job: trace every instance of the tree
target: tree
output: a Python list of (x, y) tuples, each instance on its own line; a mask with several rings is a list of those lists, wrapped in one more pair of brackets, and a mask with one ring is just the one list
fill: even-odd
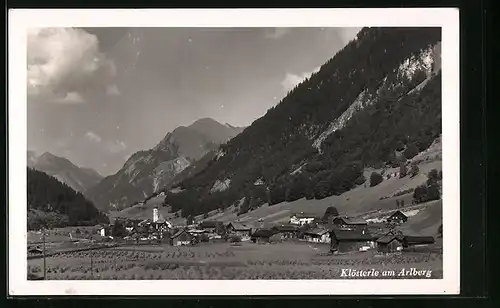
[(336, 207), (332, 206), (329, 206), (325, 211), (325, 212), (322, 219), (324, 221), (330, 221), (332, 217), (340, 216), (339, 215), (339, 213)]
[(419, 167), (416, 165), (412, 165), (409, 172), (410, 178), (412, 178), (416, 176), (419, 172)]
[(439, 179), (439, 174), (437, 170), (438, 169), (432, 169), (428, 174), (428, 176), (427, 185), (431, 186), (432, 185), (437, 184), (437, 183)]
[(113, 237), (122, 237), (126, 236), (127, 232), (125, 227), (123, 223), (120, 219), (116, 219), (111, 232)]
[(194, 219), (192, 215), (188, 215), (188, 217), (186, 219), (186, 224), (188, 225), (192, 225), (194, 223)]
[(437, 184), (433, 184), (429, 186), (428, 187), (427, 192), (426, 201), (438, 200), (440, 199), (440, 195), (439, 188)]
[(376, 172), (372, 172), (371, 176), (370, 177), (370, 187), (373, 187), (379, 184), (383, 181), (383, 179), (382, 175)]
[(396, 204), (396, 208), (399, 208), (400, 207), (400, 203), (398, 199), (396, 201), (397, 206)]
[(403, 162), (400, 166), (399, 175), (400, 178), (402, 178), (406, 176), (407, 174), (407, 168), (405, 164)]
[(414, 199), (416, 203), (421, 203), (426, 201), (427, 195), (427, 186), (424, 184), (415, 188), (413, 195), (413, 199)]
[(416, 156), (419, 152), (418, 148), (417, 147), (414, 143), (410, 143), (407, 148), (404, 150), (403, 154), (406, 159), (410, 159)]

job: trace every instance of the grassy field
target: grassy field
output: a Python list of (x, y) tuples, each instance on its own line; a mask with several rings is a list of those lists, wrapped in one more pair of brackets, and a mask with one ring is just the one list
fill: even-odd
[[(374, 252), (360, 252), (330, 256), (326, 254), (328, 250), (327, 245), (298, 242), (282, 242), (284, 243), (266, 244), (242, 243), (238, 247), (228, 243), (210, 244), (188, 247), (156, 246), (128, 246), (89, 251), (63, 253), (47, 258), (47, 279), (63, 280), (86, 279), (128, 279), (150, 280), (163, 279), (340, 279), (342, 269), (364, 269), (391, 270), (398, 272), (402, 269), (432, 270), (431, 278), (442, 278), (442, 256), (439, 242), (431, 247), (420, 248), (421, 251), (410, 251), (391, 256), (379, 255)], [(28, 273), (42, 275), (42, 259), (28, 260)]]

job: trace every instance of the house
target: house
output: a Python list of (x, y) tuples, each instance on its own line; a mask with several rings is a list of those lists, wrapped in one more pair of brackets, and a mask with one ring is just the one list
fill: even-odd
[(406, 247), (424, 245), (434, 244), (435, 240), (433, 236), (413, 236), (405, 235), (403, 238), (403, 245), (406, 249)]
[(198, 227), (201, 229), (207, 230), (207, 231), (211, 233), (215, 233), (219, 228), (223, 227), (223, 226), (222, 222), (216, 221), (204, 221), (200, 223)]
[(304, 213), (305, 212), (301, 212), (299, 213), (295, 213), (290, 216), (289, 224), (299, 225), (301, 226), (302, 225), (311, 223), (316, 219), (317, 219), (316, 215), (312, 214)]
[(333, 251), (346, 252), (353, 251), (357, 251), (369, 249), (375, 247), (375, 237), (366, 230), (357, 230), (335, 229), (336, 228), (329, 230), (330, 238), (330, 250)]
[(250, 238), (251, 231), (253, 226), (238, 222), (230, 222), (226, 227), (226, 229), (228, 233), (236, 235), (242, 238)]
[(404, 245), (403, 241), (403, 237), (400, 235), (391, 234), (387, 234), (383, 236), (376, 240), (377, 246), (377, 251), (385, 253), (391, 253), (395, 252), (400, 251), (402, 250)]
[(173, 246), (178, 246), (189, 245), (193, 242), (194, 238), (194, 236), (189, 233), (186, 229), (181, 229), (183, 230), (180, 230), (175, 234), (171, 236), (171, 242)]
[(282, 240), (283, 239), (295, 238), (298, 236), (299, 228), (297, 225), (288, 224), (284, 225), (274, 226), (272, 229), (279, 234)]
[(328, 229), (320, 228), (311, 228), (313, 229), (306, 230), (304, 233), (304, 239), (310, 242), (321, 243), (328, 243), (330, 240), (329, 230)]
[(39, 255), (43, 253), (43, 250), (39, 249), (41, 248), (35, 247), (33, 248), (28, 248), (28, 253), (31, 254)]
[(399, 210), (396, 210), (392, 215), (387, 218), (387, 222), (396, 224), (400, 224), (405, 223), (408, 219), (408, 217), (403, 213)]
[(256, 231), (251, 234), (251, 241), (255, 243), (268, 243), (275, 240), (278, 240), (278, 236), (276, 236), (277, 234), (274, 230), (270, 229), (257, 229)]
[(332, 224), (337, 228), (341, 228), (352, 229), (357, 230), (366, 229), (367, 225), (368, 224), (366, 220), (338, 216), (333, 219)]

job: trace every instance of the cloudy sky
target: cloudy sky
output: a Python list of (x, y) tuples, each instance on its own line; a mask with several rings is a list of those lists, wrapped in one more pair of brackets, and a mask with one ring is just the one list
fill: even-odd
[(104, 176), (115, 173), (132, 153), (152, 147), (177, 126), (190, 124), (199, 118), (210, 117), (220, 122), (238, 126), (247, 126), (280, 101), (289, 89), (309, 75), (338, 51), (359, 32), (358, 28), (85, 28), (34, 29), (28, 33), (28, 71), (27, 77), (28, 105), (28, 149), (40, 154), (46, 151), (68, 158), (77, 165), (93, 168)]

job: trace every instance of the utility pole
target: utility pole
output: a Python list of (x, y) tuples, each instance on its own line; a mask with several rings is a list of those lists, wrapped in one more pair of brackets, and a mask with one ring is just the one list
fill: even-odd
[(42, 228), (43, 246), (43, 277), (45, 281), (46, 279), (46, 249), (45, 240), (46, 242), (45, 235), (45, 228)]
[(91, 277), (93, 280), (93, 254), (91, 250), (90, 254), (91, 262)]

